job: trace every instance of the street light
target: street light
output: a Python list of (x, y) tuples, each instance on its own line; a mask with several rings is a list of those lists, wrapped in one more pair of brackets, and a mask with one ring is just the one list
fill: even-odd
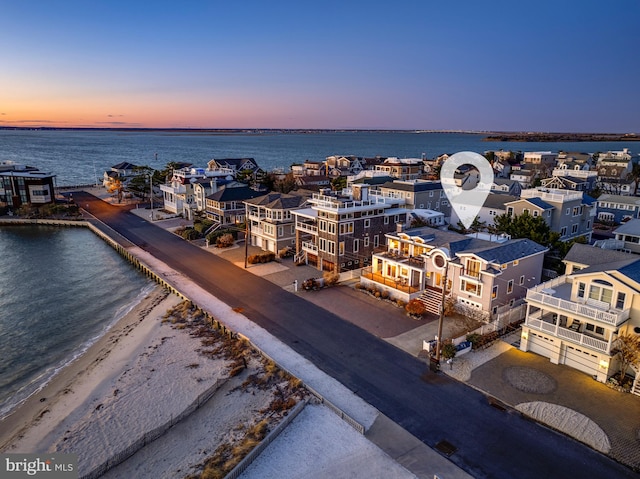
[(149, 173), (148, 174), (150, 182), (150, 199), (151, 217), (150, 215), (151, 221), (153, 221), (153, 209), (154, 211), (153, 202), (153, 180), (152, 182), (153, 176), (153, 171)]

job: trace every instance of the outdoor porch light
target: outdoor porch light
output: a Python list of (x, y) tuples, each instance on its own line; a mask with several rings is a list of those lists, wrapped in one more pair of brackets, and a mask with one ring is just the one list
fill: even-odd
[(522, 338), (526, 340), (527, 338), (528, 340), (528, 332), (527, 330), (523, 330), (522, 334)]
[(608, 361), (603, 359), (604, 360), (600, 360), (599, 364), (601, 368), (606, 370), (608, 368), (609, 364), (609, 362)]

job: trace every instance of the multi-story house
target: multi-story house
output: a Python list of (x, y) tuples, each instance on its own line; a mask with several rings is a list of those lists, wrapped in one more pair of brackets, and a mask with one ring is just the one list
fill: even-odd
[(388, 182), (380, 186), (380, 192), (385, 196), (392, 196), (406, 199), (405, 200), (406, 209), (427, 209), (437, 211), (443, 213), (446, 220), (450, 220), (452, 209), (447, 197), (440, 181), (434, 181), (415, 179), (413, 180), (396, 180)]
[(605, 193), (621, 195), (630, 195), (634, 194), (636, 188), (636, 184), (634, 180), (629, 178), (628, 176), (632, 169), (631, 152), (626, 148), (621, 151), (610, 151), (599, 155), (597, 163), (597, 184), (601, 191)]
[(540, 169), (547, 169), (550, 171), (555, 167), (557, 159), (557, 154), (550, 151), (539, 151), (537, 152), (525, 152), (523, 160), (526, 165), (531, 165), (535, 168)]
[[(631, 254), (615, 251), (596, 249), (587, 245), (575, 244), (565, 258), (567, 274), (530, 289), (526, 295), (527, 308), (526, 319), (522, 327), (520, 349), (525, 352), (530, 351), (548, 358), (555, 364), (563, 364), (587, 373), (603, 383), (620, 368), (614, 351), (618, 336), (623, 333), (640, 334), (640, 258)], [(639, 373), (635, 371), (636, 380), (634, 388), (635, 394), (640, 394), (638, 382)]]
[(595, 186), (595, 175), (583, 178), (580, 178), (567, 175), (556, 176), (555, 175), (541, 180), (541, 187), (549, 189), (562, 189), (587, 192), (593, 190)]
[(55, 202), (54, 183), (56, 175), (40, 171), (37, 168), (23, 165), (19, 165), (9, 161), (4, 161), (0, 163), (0, 204), (4, 203), (11, 209), (18, 208), (24, 204), (42, 205)]
[[(494, 225), (494, 221), (496, 217), (506, 213), (507, 208), (506, 204), (518, 200), (518, 197), (506, 194), (490, 192), (487, 196), (483, 205), (478, 212), (477, 218), (480, 223), (484, 223), (486, 227), (490, 227)], [(452, 211), (451, 222), (452, 225), (457, 225), (460, 220), (455, 210)], [(460, 209), (464, 210), (467, 207), (461, 204)]]
[(640, 219), (640, 198), (630, 196), (603, 194), (597, 199), (596, 206), (596, 218), (600, 221), (619, 223), (633, 219)]
[(609, 243), (613, 248), (640, 254), (640, 219), (633, 219), (620, 226), (613, 231), (615, 242), (610, 240)]
[(404, 230), (399, 229), (386, 235), (387, 251), (373, 254), (372, 265), (362, 271), (361, 280), (363, 284), (387, 291), (391, 297), (407, 301), (417, 298), (423, 301), (429, 312), (436, 314), (440, 311), (444, 284), (446, 277), (447, 294), (453, 301), (486, 320), (496, 319), (497, 315), (515, 306), (525, 296), (527, 287), (538, 283), (541, 277), (544, 253), (547, 249), (528, 239), (511, 240), (504, 237), (497, 238), (500, 242), (494, 242), (427, 227)]
[(250, 244), (272, 252), (277, 253), (285, 247), (295, 248), (295, 218), (291, 211), (300, 209), (310, 196), (294, 193), (288, 194), (271, 192), (267, 194), (244, 201), (246, 209), (246, 216), (249, 226)]
[(225, 186), (219, 189), (214, 193), (206, 197), (205, 215), (215, 223), (222, 226), (229, 225), (236, 225), (245, 221), (246, 208), (244, 202), (248, 200), (265, 194), (265, 191), (257, 191), (245, 185), (233, 187)]
[[(229, 182), (233, 177), (234, 171), (227, 168), (186, 168), (175, 169), (168, 183), (160, 185), (163, 196), (164, 209), (172, 213), (179, 214), (183, 214), (186, 218), (191, 219), (194, 211), (204, 211), (204, 201), (202, 197), (211, 194), (217, 190), (220, 182)], [(198, 198), (196, 195), (197, 190), (199, 194)]]
[(404, 180), (408, 180), (417, 179), (421, 177), (424, 171), (423, 159), (409, 158), (405, 158), (401, 159), (396, 157), (391, 157), (386, 159), (385, 159), (383, 163), (375, 166), (375, 171), (382, 171), (397, 179)]
[(139, 166), (128, 162), (121, 162), (111, 167), (110, 170), (105, 171), (103, 175), (103, 186), (107, 188), (111, 186), (114, 182), (118, 181), (125, 183), (133, 177), (137, 175), (139, 171)]
[(339, 193), (325, 190), (313, 195), (308, 201), (309, 207), (291, 211), (295, 218), (296, 242), (296, 261), (314, 265), (320, 270), (340, 272), (346, 270), (356, 269), (368, 265), (374, 250), (384, 245), (385, 234), (396, 228), (396, 224), (406, 222), (408, 212), (403, 198), (382, 195), (380, 192), (371, 191), (368, 184), (355, 184)]
[(534, 216), (542, 216), (549, 226), (551, 230), (560, 234), (561, 240), (565, 241), (582, 236), (590, 241), (595, 213), (594, 200), (583, 193), (569, 190), (536, 188), (522, 190), (520, 199), (507, 203), (507, 214), (518, 216), (526, 212)]
[(226, 158), (222, 159), (211, 159), (207, 164), (207, 169), (211, 171), (222, 170), (231, 170), (235, 176), (236, 175), (241, 172), (249, 172), (255, 175), (261, 171), (256, 161), (252, 158)]
[(530, 188), (533, 184), (535, 180), (539, 177), (539, 172), (531, 168), (523, 167), (518, 167), (514, 166), (511, 171), (509, 179), (519, 182), (522, 188)]
[(512, 180), (504, 178), (495, 178), (491, 186), (491, 193), (500, 193), (509, 195), (519, 197), (521, 192), (522, 188), (519, 182)]

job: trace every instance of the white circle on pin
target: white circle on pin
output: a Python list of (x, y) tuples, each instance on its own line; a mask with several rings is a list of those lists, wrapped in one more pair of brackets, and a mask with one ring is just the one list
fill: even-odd
[[(445, 160), (440, 172), (441, 183), (446, 195), (458, 217), (462, 223), (466, 228), (470, 228), (481, 209), (491, 189), (494, 179), (494, 172), (492, 166), (484, 156), (474, 152), (465, 151), (456, 153)], [(472, 165), (479, 173), (479, 180), (475, 188), (467, 190), (458, 185), (455, 176), (456, 170), (463, 165)]]

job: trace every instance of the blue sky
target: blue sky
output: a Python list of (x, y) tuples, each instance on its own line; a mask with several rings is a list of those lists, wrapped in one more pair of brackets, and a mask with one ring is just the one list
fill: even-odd
[(452, 2), (192, 2), (44, 2), (0, 0), (0, 65), (0, 125), (49, 126), (106, 126), (224, 128), (358, 128), (640, 132), (639, 62), (636, 55), (640, 46), (640, 2), (635, 0), (595, 1), (487, 2), (468, 1)]

